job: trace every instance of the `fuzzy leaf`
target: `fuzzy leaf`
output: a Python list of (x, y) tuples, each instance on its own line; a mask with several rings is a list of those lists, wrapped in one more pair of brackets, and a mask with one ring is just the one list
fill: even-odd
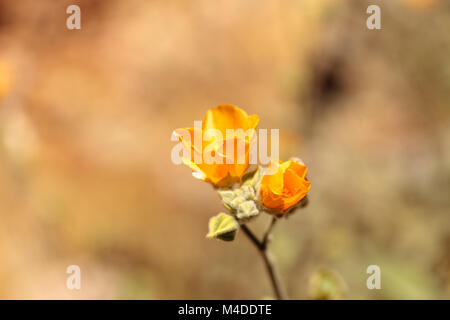
[(216, 238), (225, 241), (230, 241), (234, 240), (236, 234), (239, 227), (239, 224), (233, 216), (224, 213), (220, 213), (216, 216), (210, 218), (209, 225), (209, 232), (207, 235), (208, 238)]

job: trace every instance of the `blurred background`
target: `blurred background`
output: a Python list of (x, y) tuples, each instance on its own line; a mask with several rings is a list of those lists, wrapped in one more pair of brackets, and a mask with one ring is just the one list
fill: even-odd
[[(307, 207), (276, 226), (271, 247), (291, 299), (313, 299), (322, 275), (330, 273), (341, 299), (450, 299), (450, 2), (442, 0), (350, 1), (329, 0), (247, 1), (172, 0), (0, 1), (0, 298), (7, 299), (126, 299), (265, 299), (273, 296), (260, 256), (242, 233), (231, 243), (205, 239), (209, 217), (223, 210), (214, 188), (193, 178), (189, 168), (171, 163), (171, 133), (175, 128), (193, 126), (193, 121), (202, 119), (206, 109), (229, 102), (261, 117), (259, 128), (280, 128), (280, 158), (301, 157), (309, 168), (308, 176), (312, 184)], [(66, 8), (73, 3), (81, 7), (81, 30), (66, 29)], [(381, 290), (366, 289), (366, 268), (373, 263), (381, 268)], [(371, 4), (381, 5), (381, 30), (366, 29), (367, 7)], [(81, 290), (66, 289), (66, 268), (73, 264), (81, 267)], [(270, 221), (267, 214), (249, 224), (260, 235)]]

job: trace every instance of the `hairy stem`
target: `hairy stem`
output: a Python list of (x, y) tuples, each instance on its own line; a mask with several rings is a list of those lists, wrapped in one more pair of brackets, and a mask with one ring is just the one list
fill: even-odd
[(286, 299), (285, 291), (282, 285), (274, 262), (268, 250), (268, 243), (270, 239), (271, 232), (275, 224), (277, 219), (274, 217), (268, 229), (264, 235), (263, 240), (259, 241), (257, 237), (253, 233), (246, 225), (241, 225), (242, 230), (255, 246), (262, 257), (269, 275), (271, 282), (275, 295), (278, 300), (282, 300)]

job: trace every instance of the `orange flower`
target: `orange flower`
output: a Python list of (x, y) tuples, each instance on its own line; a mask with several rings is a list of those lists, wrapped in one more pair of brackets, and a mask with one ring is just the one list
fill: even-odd
[[(240, 181), (249, 166), (249, 161), (250, 147), (256, 134), (256, 128), (260, 118), (256, 115), (248, 116), (244, 110), (232, 105), (220, 105), (214, 109), (209, 109), (204, 117), (201, 128), (185, 128), (174, 130), (179, 137), (180, 141), (188, 152), (190, 156), (182, 158), (183, 163), (189, 166), (193, 171), (193, 176), (207, 182), (209, 182), (218, 187), (229, 186)], [(229, 129), (233, 129), (232, 135)]]
[(274, 174), (265, 174), (262, 179), (260, 185), (260, 193), (262, 204), (267, 208), (272, 209), (280, 213), (285, 212), (299, 203), (307, 194), (311, 186), (310, 182), (305, 179), (307, 167), (298, 161), (292, 160), (283, 162), (279, 161), (272, 161), (269, 170)]

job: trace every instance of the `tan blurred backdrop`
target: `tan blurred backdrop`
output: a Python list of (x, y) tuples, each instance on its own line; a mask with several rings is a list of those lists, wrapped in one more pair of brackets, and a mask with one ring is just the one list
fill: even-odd
[[(87, 299), (135, 298), (140, 299), (256, 299), (272, 297), (271, 288), (258, 254), (240, 233), (232, 244), (206, 239), (208, 218), (223, 209), (213, 188), (192, 178), (188, 168), (174, 165), (170, 158), (172, 130), (201, 119), (207, 109), (228, 102), (260, 116), (260, 128), (280, 128), (280, 157), (300, 156), (308, 166), (312, 184), (309, 207), (276, 226), (272, 247), (291, 298), (310, 298), (309, 281), (317, 268), (326, 268), (338, 274), (345, 284), (345, 299), (365, 299), (450, 298), (450, 36), (450, 3), (445, 0), (352, 1), (332, 0), (245, 1), (173, 0), (148, 1), (0, 0), (0, 299), (40, 298)], [(367, 5), (380, 4), (382, 29), (374, 31), (366, 29)], [(81, 30), (66, 29), (66, 7), (72, 3), (81, 7)], [(66, 267), (75, 264), (81, 267), (81, 291), (66, 289)], [(366, 267), (373, 264), (380, 265), (382, 290), (366, 289)], [(268, 222), (266, 215), (250, 225), (260, 234)]]

